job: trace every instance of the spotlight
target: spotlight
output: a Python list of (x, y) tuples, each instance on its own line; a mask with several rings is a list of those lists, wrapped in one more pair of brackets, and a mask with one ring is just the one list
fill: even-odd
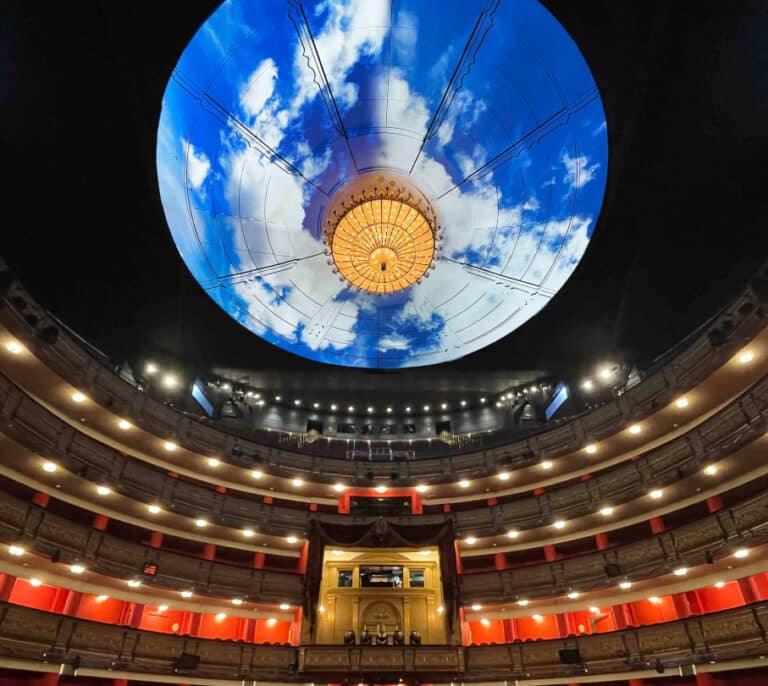
[(208, 524), (208, 523), (205, 519), (199, 518), (195, 520), (195, 525), (199, 528), (205, 528)]
[(588, 391), (592, 391), (594, 388), (594, 383), (591, 379), (587, 379), (582, 382), (581, 387), (583, 390)]
[(255, 534), (254, 530), (249, 528), (247, 528), (242, 530), (242, 535), (247, 538), (252, 538)]
[(78, 391), (76, 391), (71, 395), (71, 399), (76, 403), (80, 404), (84, 402), (86, 400), (86, 396), (82, 393)]
[(14, 340), (11, 340), (6, 343), (6, 349), (11, 353), (16, 355), (20, 354), (23, 350), (23, 346), (18, 342)]
[(344, 484), (340, 483), (336, 483), (332, 487), (334, 491), (338, 492), (342, 492), (344, 491), (346, 487)]
[(507, 532), (507, 536), (511, 539), (515, 539), (519, 536), (519, 532), (516, 530), (512, 529)]
[(460, 487), (465, 489), (469, 487), (471, 485), (470, 484), (469, 480), (463, 479), (458, 482), (458, 484)]
[(557, 529), (563, 529), (566, 525), (565, 521), (561, 520), (556, 520), (553, 524), (553, 526)]
[(653, 499), (660, 499), (663, 495), (663, 491), (660, 489), (655, 489), (651, 491), (650, 490), (649, 496)]
[(631, 588), (633, 584), (629, 581), (622, 581), (619, 585), (619, 587), (623, 590), (627, 590)]
[(739, 355), (738, 360), (741, 364), (749, 364), (754, 358), (754, 354), (748, 350), (743, 352)]
[(118, 422), (118, 427), (122, 430), (128, 430), (132, 428), (132, 426), (129, 422), (124, 419), (120, 419)]
[(630, 434), (637, 435), (641, 433), (642, 429), (642, 427), (638, 424), (634, 424), (630, 426), (628, 430)]
[(735, 558), (741, 559), (746, 558), (749, 554), (749, 550), (745, 548), (741, 548), (737, 550), (736, 550), (734, 554)]
[(19, 557), (24, 555), (26, 551), (24, 547), (19, 545), (9, 545), (8, 550), (9, 554), (16, 557)]
[(675, 401), (675, 406), (680, 409), (682, 409), (686, 408), (689, 404), (689, 403), (688, 399), (684, 396), (679, 398)]
[(594, 454), (597, 452), (597, 448), (596, 444), (592, 443), (591, 443), (585, 446), (585, 452), (588, 454)]
[(468, 536), (465, 540), (466, 544), (470, 545), (474, 545), (477, 541), (476, 537), (472, 536)]
[(57, 466), (54, 462), (46, 461), (43, 465), (43, 469), (44, 471), (49, 473), (53, 473), (57, 471)]
[(163, 385), (167, 388), (173, 388), (177, 385), (178, 381), (173, 375), (168, 374), (163, 377)]

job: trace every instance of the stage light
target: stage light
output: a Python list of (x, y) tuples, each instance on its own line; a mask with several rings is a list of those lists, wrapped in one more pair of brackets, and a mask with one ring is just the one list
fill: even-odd
[(118, 427), (122, 430), (128, 430), (132, 428), (132, 426), (129, 422), (124, 419), (120, 419), (118, 422)]
[(47, 461), (43, 463), (43, 469), (44, 471), (49, 473), (53, 473), (57, 471), (57, 466), (54, 462)]
[(689, 403), (688, 399), (684, 396), (682, 396), (675, 401), (675, 406), (680, 409), (682, 409), (686, 408), (689, 404)]
[(14, 340), (11, 340), (6, 343), (6, 349), (11, 353), (15, 355), (19, 354), (24, 350), (23, 346), (19, 342)]
[(597, 451), (597, 445), (593, 443), (591, 443), (585, 446), (585, 452), (589, 454), (595, 454)]
[(71, 399), (76, 403), (80, 404), (86, 401), (86, 396), (82, 393), (78, 391), (76, 391), (71, 395)]

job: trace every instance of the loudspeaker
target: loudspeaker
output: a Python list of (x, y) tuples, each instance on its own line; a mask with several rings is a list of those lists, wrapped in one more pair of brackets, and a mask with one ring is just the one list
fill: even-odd
[(665, 671), (665, 666), (661, 660), (657, 659), (655, 662), (655, 669), (659, 674), (663, 674)]
[(577, 649), (559, 649), (559, 659), (562, 664), (582, 664), (582, 659), (580, 651)]
[(621, 568), (618, 564), (614, 563), (609, 563), (604, 566), (604, 571), (606, 575), (610, 577), (614, 577), (621, 576), (622, 572)]
[(705, 553), (705, 559), (708, 565), (709, 564), (714, 564), (715, 559), (715, 555), (713, 551), (709, 550), (708, 549)]
[(197, 669), (200, 661), (200, 657), (190, 653), (183, 652), (179, 657), (174, 664), (175, 669), (180, 670), (192, 670)]
[(679, 667), (681, 676), (695, 676), (697, 672), (694, 665), (690, 664), (691, 665), (680, 665)]

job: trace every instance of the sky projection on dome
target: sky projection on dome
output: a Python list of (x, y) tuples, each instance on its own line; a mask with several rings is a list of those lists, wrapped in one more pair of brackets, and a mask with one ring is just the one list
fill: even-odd
[[(602, 203), (607, 169), (607, 132), (599, 93), (582, 55), (560, 24), (535, 0), (322, 0), (230, 0), (219, 7), (196, 33), (179, 59), (163, 97), (157, 144), (157, 167), (163, 208), (178, 251), (201, 287), (236, 321), (277, 346), (314, 360), (347, 366), (393, 368), (434, 364), (459, 358), (509, 334), (542, 309), (572, 274), (588, 245)], [(442, 252), (428, 278), (398, 293), (378, 296), (351, 288), (334, 273), (322, 242), (324, 212), (338, 192), (364, 173), (374, 178), (380, 169), (405, 176), (429, 199), (443, 229)]]

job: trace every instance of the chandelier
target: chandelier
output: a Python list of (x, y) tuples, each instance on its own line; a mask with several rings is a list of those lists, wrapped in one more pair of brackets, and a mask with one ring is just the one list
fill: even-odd
[(426, 198), (406, 181), (378, 174), (374, 181), (366, 177), (337, 194), (326, 215), (324, 234), (325, 251), (331, 258), (328, 262), (340, 279), (359, 290), (381, 295), (395, 293), (406, 289), (428, 276), (438, 256), (440, 236), (435, 214)]

